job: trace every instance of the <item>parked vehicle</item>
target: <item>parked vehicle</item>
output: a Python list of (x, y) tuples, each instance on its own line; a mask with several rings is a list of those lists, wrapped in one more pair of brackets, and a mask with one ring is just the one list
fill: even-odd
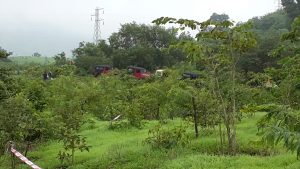
[(184, 79), (188, 79), (186, 78), (192, 79), (190, 80), (197, 79), (199, 76), (200, 75), (195, 73), (189, 72), (184, 72), (182, 75), (181, 79), (183, 80)]
[(157, 71), (156, 69), (155, 76), (159, 77), (163, 77), (164, 75), (165, 70), (159, 69)]
[(51, 71), (46, 72), (48, 71), (44, 71), (43, 76), (43, 80), (50, 80), (54, 77), (51, 76), (53, 76)]
[(93, 73), (95, 77), (97, 77), (102, 74), (107, 74), (111, 69), (112, 68), (108, 65), (97, 65), (96, 67), (95, 65), (94, 73)]
[(141, 67), (129, 66), (127, 70), (128, 70), (128, 73), (133, 75), (136, 79), (144, 79), (150, 77), (150, 71), (149, 73), (146, 69)]

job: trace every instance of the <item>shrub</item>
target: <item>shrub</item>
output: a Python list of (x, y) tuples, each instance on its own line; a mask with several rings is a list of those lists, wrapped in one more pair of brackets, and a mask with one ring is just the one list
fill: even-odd
[(169, 149), (173, 148), (177, 146), (184, 146), (190, 143), (189, 140), (186, 129), (187, 129), (187, 126), (176, 126), (171, 129), (165, 129), (160, 125), (158, 125), (153, 128), (154, 129), (149, 130), (149, 136), (150, 137), (146, 138), (145, 143), (149, 144), (150, 145), (154, 148), (162, 148)]

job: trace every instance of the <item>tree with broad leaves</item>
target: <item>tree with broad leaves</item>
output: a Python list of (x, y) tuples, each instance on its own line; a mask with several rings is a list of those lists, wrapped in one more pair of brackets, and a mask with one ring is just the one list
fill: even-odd
[[(242, 24), (234, 27), (233, 22), (227, 20), (222, 22), (218, 22), (210, 20), (203, 22), (199, 22), (194, 20), (182, 19), (178, 19), (167, 17), (162, 17), (153, 21), (154, 23), (159, 24), (173, 23), (179, 25), (179, 30), (184, 30), (187, 28), (200, 31), (196, 35), (197, 42), (185, 41), (175, 45), (188, 53), (188, 56), (191, 61), (204, 63), (205, 66), (210, 78), (213, 83), (210, 87), (211, 92), (215, 95), (221, 108), (220, 115), (222, 118), (226, 129), (228, 145), (228, 152), (233, 155), (236, 154), (236, 149), (237, 145), (236, 140), (236, 123), (237, 109), (239, 105), (236, 98), (236, 91), (238, 84), (236, 66), (237, 62), (242, 54), (256, 45), (256, 41), (252, 32), (251, 31), (251, 23)], [(208, 31), (209, 26), (213, 28), (212, 30)]]

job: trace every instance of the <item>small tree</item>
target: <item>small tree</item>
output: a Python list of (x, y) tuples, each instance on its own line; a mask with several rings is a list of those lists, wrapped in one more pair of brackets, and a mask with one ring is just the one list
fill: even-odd
[(41, 138), (42, 134), (42, 128), (37, 124), (41, 119), (38, 120), (38, 114), (33, 107), (30, 101), (27, 100), (22, 93), (21, 93), (7, 99), (0, 105), (0, 129), (1, 137), (0, 135), (1, 144), (3, 145), (9, 141), (13, 141), (22, 146), (26, 146), (25, 151), (25, 155), (28, 149), (28, 145), (31, 142)]
[(142, 85), (135, 88), (134, 92), (136, 96), (135, 101), (133, 102), (139, 103), (139, 111), (143, 113), (145, 119), (154, 119), (161, 120), (163, 117), (161, 108), (162, 108), (165, 103), (166, 98), (166, 94), (164, 90), (162, 90), (162, 85), (161, 87), (159, 83), (146, 83)]
[(32, 56), (37, 57), (41, 57), (41, 54), (37, 52), (36, 52), (32, 54)]
[(194, 30), (197, 29), (201, 31), (195, 36), (198, 42), (185, 41), (178, 44), (177, 47), (182, 49), (187, 53), (192, 61), (205, 64), (207, 72), (208, 73), (212, 83), (211, 87), (209, 88), (218, 100), (221, 110), (220, 115), (224, 122), (226, 129), (228, 144), (228, 149), (229, 153), (234, 155), (236, 152), (236, 136), (235, 121), (237, 110), (236, 96), (237, 78), (236, 65), (242, 53), (243, 53), (256, 44), (253, 34), (249, 31), (251, 27), (250, 23), (244, 24), (234, 27), (232, 22), (226, 20), (222, 22), (217, 22), (209, 20), (201, 23), (193, 20), (169, 18), (170, 17), (162, 17), (152, 22), (159, 24), (174, 23), (180, 25), (179, 29), (183, 30), (188, 27)]
[(82, 151), (89, 150), (89, 146), (87, 146), (85, 138), (78, 134), (81, 127), (84, 122), (85, 113), (83, 108), (85, 103), (86, 98), (85, 93), (86, 86), (79, 82), (75, 78), (67, 77), (59, 77), (52, 85), (51, 91), (54, 93), (51, 99), (51, 107), (53, 111), (56, 115), (57, 120), (60, 124), (60, 139), (63, 143), (64, 150), (59, 152), (58, 157), (60, 160), (61, 164), (65, 164), (65, 160), (70, 161), (72, 165), (75, 160), (75, 151), (78, 150)]
[(3, 50), (0, 46), (0, 59), (5, 58), (6, 58), (11, 55), (12, 55), (12, 52), (7, 52), (4, 48)]

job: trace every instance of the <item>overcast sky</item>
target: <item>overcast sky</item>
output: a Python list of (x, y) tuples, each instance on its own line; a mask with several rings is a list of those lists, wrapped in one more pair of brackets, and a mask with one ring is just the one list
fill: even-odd
[(101, 29), (101, 37), (106, 40), (112, 32), (117, 32), (121, 24), (135, 21), (138, 23), (143, 23), (150, 24), (152, 20), (162, 16), (167, 16), (179, 18), (196, 19), (194, 20), (203, 21), (209, 18), (213, 12), (221, 14), (224, 13), (228, 14), (233, 21), (246, 21), (252, 17), (259, 16), (275, 11), (276, 7), (276, 0), (0, 0), (0, 46), (5, 49), (11, 51), (16, 55), (31, 55), (35, 52), (39, 52), (43, 55), (52, 56), (63, 51), (70, 55), (73, 49), (77, 47), (80, 41), (93, 42), (93, 21), (91, 21), (91, 17), (96, 7), (105, 8), (103, 17), (105, 22)]

